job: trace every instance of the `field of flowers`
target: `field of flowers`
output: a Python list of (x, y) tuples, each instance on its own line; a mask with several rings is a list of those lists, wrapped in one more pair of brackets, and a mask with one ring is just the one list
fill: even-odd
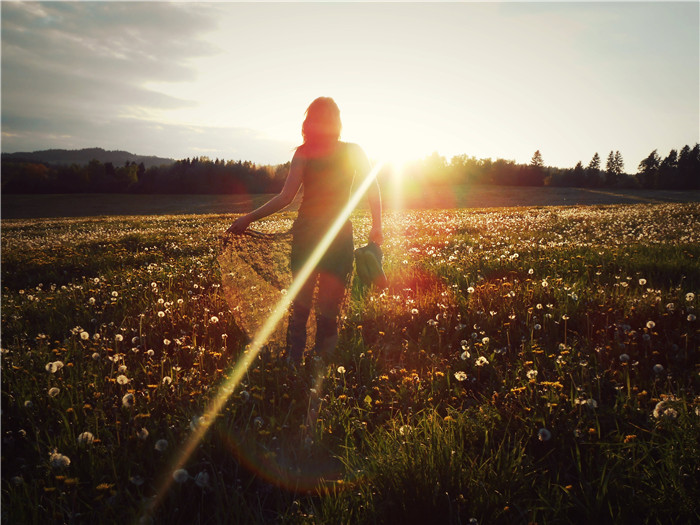
[[(301, 370), (290, 369), (280, 357), (282, 339), (270, 340), (216, 415), (206, 410), (246, 350), (250, 333), (268, 309), (262, 289), (281, 296), (288, 284), (285, 241), (240, 240), (225, 248), (219, 237), (232, 220), (226, 214), (2, 221), (2, 523), (594, 523), (695, 523), (700, 518), (700, 370), (698, 360), (700, 288), (700, 203), (386, 212), (385, 268), (390, 284), (386, 290), (367, 289), (353, 281), (344, 312), (338, 348), (332, 360), (309, 360)], [(366, 240), (370, 218), (362, 210), (353, 215), (357, 245)], [(256, 224), (263, 231), (287, 230), (292, 213)], [(202, 440), (191, 438), (206, 425)]]

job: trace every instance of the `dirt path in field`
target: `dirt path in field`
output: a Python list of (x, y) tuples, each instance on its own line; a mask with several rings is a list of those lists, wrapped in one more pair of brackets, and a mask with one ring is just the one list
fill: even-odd
[[(271, 195), (143, 195), (99, 194), (33, 195), (3, 194), (0, 209), (2, 219), (131, 215), (210, 214), (242, 213), (257, 207), (268, 199)], [(602, 190), (571, 188), (483, 186), (479, 187), (435, 188), (428, 192), (424, 191), (416, 195), (383, 195), (386, 208), (478, 208), (534, 206), (593, 205), (676, 202), (700, 202), (700, 191)]]

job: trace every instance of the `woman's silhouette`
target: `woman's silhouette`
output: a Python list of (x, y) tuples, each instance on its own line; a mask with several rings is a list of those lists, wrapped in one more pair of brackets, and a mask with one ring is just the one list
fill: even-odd
[[(292, 227), (291, 268), (294, 279), (317, 244), (348, 202), (355, 177), (361, 180), (370, 172), (370, 164), (364, 151), (357, 145), (340, 141), (341, 123), (339, 108), (331, 97), (319, 97), (307, 109), (302, 128), (303, 144), (296, 149), (286, 181), (281, 192), (259, 208), (237, 219), (228, 229), (228, 233), (242, 233), (254, 221), (276, 212), (290, 204), (303, 184), (304, 192), (297, 218)], [(314, 290), (318, 283), (315, 354), (326, 358), (334, 350), (338, 335), (338, 316), (353, 267), (353, 236), (351, 223), (348, 219), (292, 303), (287, 334), (287, 359), (298, 365), (302, 360), (307, 335), (306, 326), (312, 305)], [(379, 245), (383, 239), (379, 188), (375, 180), (368, 191), (368, 199), (372, 218), (369, 240)]]

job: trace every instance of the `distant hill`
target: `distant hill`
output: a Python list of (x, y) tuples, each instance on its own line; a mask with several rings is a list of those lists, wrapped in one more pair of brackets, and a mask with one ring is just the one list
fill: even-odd
[(29, 152), (3, 153), (2, 160), (19, 162), (23, 161), (57, 165), (87, 165), (93, 158), (103, 163), (111, 163), (116, 167), (123, 166), (126, 162), (141, 163), (147, 168), (154, 166), (169, 165), (174, 163), (175, 159), (150, 156), (138, 155), (124, 151), (107, 151), (101, 148), (88, 148), (76, 150), (52, 149), (48, 150)]

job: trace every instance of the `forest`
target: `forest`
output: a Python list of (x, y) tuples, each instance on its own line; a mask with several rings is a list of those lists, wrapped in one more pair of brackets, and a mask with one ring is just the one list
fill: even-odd
[[(66, 165), (20, 158), (2, 154), (2, 193), (130, 193), (153, 194), (253, 194), (278, 192), (282, 188), (290, 163), (275, 165), (258, 165), (249, 161), (227, 161), (205, 157), (188, 158), (171, 163), (148, 167), (142, 162), (127, 161), (121, 166), (95, 159), (84, 165), (74, 163)], [(610, 151), (605, 162), (597, 152), (586, 165), (579, 161), (573, 169), (546, 166), (540, 150), (536, 151), (528, 165), (502, 159), (481, 159), (466, 155), (453, 156), (449, 161), (437, 152), (402, 166), (402, 179), (413, 185), (448, 185), (480, 184), (484, 185), (631, 188), (684, 190), (700, 188), (700, 144), (671, 150), (665, 158), (655, 150), (639, 163), (636, 174), (626, 174), (623, 158), (619, 151)], [(395, 167), (387, 165), (379, 174), (380, 184), (392, 180)]]

